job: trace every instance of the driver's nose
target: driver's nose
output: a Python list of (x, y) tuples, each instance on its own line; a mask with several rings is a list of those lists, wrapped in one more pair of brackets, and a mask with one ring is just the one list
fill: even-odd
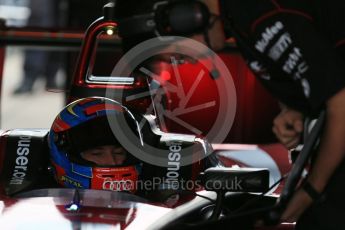
[(123, 164), (124, 161), (126, 156), (121, 147), (121, 151), (119, 148), (113, 147), (107, 147), (105, 153), (104, 152), (106, 163), (109, 165), (119, 165)]
[(104, 155), (104, 160), (107, 165), (117, 165), (116, 157), (114, 157), (114, 154), (113, 156), (112, 151), (107, 151)]
[(117, 165), (121, 165), (123, 162), (122, 158), (121, 157), (121, 156), (114, 154), (113, 155), (113, 162)]

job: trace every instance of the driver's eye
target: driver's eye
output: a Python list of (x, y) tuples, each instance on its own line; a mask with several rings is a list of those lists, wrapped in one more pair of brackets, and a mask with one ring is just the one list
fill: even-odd
[(102, 156), (103, 154), (103, 152), (93, 152), (89, 153), (91, 156)]
[(123, 148), (117, 148), (113, 150), (112, 153), (114, 154), (121, 155), (125, 155), (126, 153)]

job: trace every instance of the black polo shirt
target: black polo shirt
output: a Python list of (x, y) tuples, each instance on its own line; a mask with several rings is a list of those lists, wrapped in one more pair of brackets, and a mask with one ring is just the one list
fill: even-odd
[(242, 53), (251, 69), (266, 88), (284, 104), (307, 113), (315, 112), (324, 106), (326, 101), (345, 86), (345, 2), (341, 0), (326, 1), (322, 0), (315, 1), (309, 0), (221, 0), (221, 14), (225, 22), (225, 31), (228, 36), (234, 36)]

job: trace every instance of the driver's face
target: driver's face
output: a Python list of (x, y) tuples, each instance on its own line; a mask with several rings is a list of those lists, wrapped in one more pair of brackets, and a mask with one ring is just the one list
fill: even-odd
[(96, 163), (98, 165), (122, 165), (126, 158), (126, 154), (127, 154), (124, 148), (118, 146), (110, 145), (104, 145), (106, 146), (102, 146), (87, 150), (81, 153), (81, 157), (86, 160)]

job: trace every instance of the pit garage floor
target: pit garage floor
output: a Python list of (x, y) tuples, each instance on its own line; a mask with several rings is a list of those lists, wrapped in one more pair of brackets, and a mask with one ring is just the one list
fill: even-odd
[[(38, 79), (35, 83), (33, 92), (19, 95), (13, 95), (13, 91), (20, 83), (21, 79), (23, 76), (23, 53), (24, 49), (19, 47), (10, 47), (6, 49), (1, 98), (1, 124), (0, 129), (4, 130), (16, 128), (49, 128), (55, 117), (64, 105), (64, 92), (50, 92), (46, 91), (45, 87), (44, 79)], [(63, 71), (59, 71), (57, 75), (58, 83), (62, 84), (64, 77)]]

